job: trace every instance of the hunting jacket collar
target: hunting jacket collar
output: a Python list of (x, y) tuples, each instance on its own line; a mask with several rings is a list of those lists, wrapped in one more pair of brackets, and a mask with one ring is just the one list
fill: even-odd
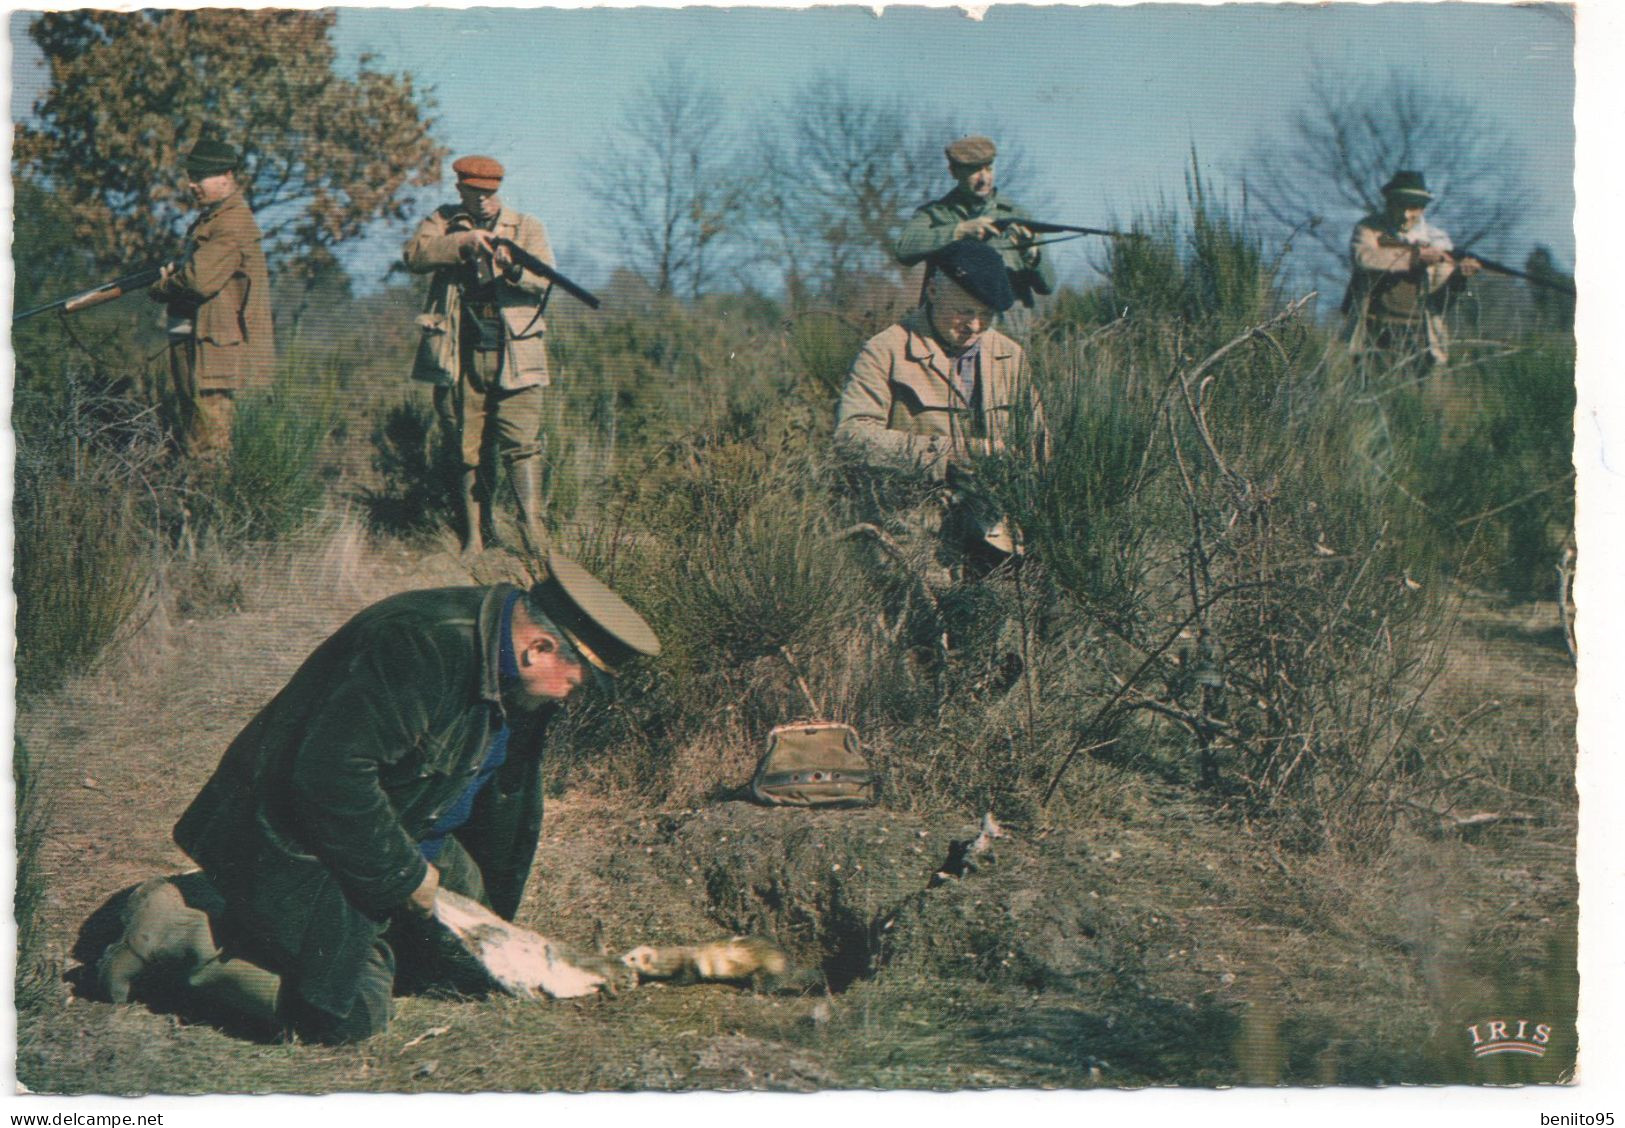
[[(905, 347), (908, 359), (932, 374), (938, 395), (925, 401), (963, 409), (972, 406), (957, 400), (952, 379), (953, 360), (931, 330), (929, 319), (922, 305), (907, 315), (900, 324), (908, 332)], [(1012, 390), (1008, 385), (1014, 375), (1008, 362), (1016, 355), (1017, 347), (1013, 341), (990, 327), (980, 335), (981, 354), (977, 366), (979, 380), (982, 386), (981, 398), (984, 404), (1001, 405), (1009, 401)]]

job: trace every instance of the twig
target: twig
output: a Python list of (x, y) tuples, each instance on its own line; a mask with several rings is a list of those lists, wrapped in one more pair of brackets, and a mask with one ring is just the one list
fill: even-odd
[(1558, 487), (1574, 478), (1575, 472), (1571, 470), (1558, 479), (1535, 489), (1513, 500), (1478, 514), (1456, 521), (1457, 528), (1486, 519)]
[(814, 717), (823, 717), (825, 712), (820, 702), (815, 698), (792, 653), (787, 646), (781, 644), (778, 648), (779, 653), (789, 667), (797, 685), (812, 708)]
[(1559, 561), (1556, 566), (1559, 581), (1556, 601), (1562, 626), (1565, 644), (1573, 665), (1578, 666), (1577, 645), (1574, 622), (1569, 609), (1573, 595), (1574, 567), (1576, 550), (1572, 535), (1566, 541)]
[[(1217, 601), (1237, 592), (1251, 588), (1268, 586), (1265, 582), (1249, 581), (1223, 587), (1215, 591), (1194, 611), (1177, 625), (1163, 643), (1148, 653), (1145, 659), (1129, 678), (1121, 682), (1119, 689), (1096, 712), (1082, 730), (1086, 734), (1093, 733), (1101, 722), (1145, 672), (1173, 644), (1196, 618)], [(1069, 752), (1056, 772), (1040, 803), (1040, 807), (1048, 805), (1062, 777), (1077, 755), (1084, 750), (1081, 742)]]

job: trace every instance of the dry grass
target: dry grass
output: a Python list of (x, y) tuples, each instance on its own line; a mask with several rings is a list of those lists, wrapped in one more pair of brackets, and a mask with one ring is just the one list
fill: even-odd
[[(550, 803), (537, 869), (519, 918), (575, 944), (697, 938), (742, 926), (741, 910), (786, 943), (897, 915), (885, 961), (835, 997), (754, 995), (719, 986), (641, 989), (618, 1000), (562, 1005), (410, 996), (387, 1034), (352, 1049), (256, 1044), (170, 1015), (57, 996), (20, 1028), (19, 1075), (31, 1088), (76, 1091), (425, 1091), (1004, 1086), (1283, 1081), (1290, 1084), (1483, 1079), (1452, 1041), (1414, 1044), (1417, 1028), (1443, 1028), (1499, 996), (1560, 998), (1563, 952), (1542, 955), (1543, 940), (1572, 926), (1572, 831), (1507, 826), (1471, 841), (1420, 823), (1374, 859), (1284, 856), (1180, 794), (1105, 764), (1090, 764), (1068, 786), (1105, 788), (1062, 825), (1021, 827), (989, 868), (929, 894), (924, 881), (975, 816), (889, 810), (817, 815), (715, 803), (696, 789), (659, 806), (570, 790)], [(447, 553), (412, 559), (358, 537), (353, 520), (335, 516), (326, 535), (255, 573), (243, 611), (214, 620), (173, 620), (145, 644), (19, 718), (57, 805), (42, 857), (50, 892), (45, 929), (50, 952), (71, 969), (76, 932), (110, 894), (152, 874), (186, 867), (166, 831), (243, 721), (275, 691), (305, 653), (359, 606), (394, 590), (457, 579), (460, 565)], [(1493, 643), (1489, 661), (1462, 662), (1478, 643), (1458, 646), (1448, 690), (1461, 697), (1525, 684), (1531, 714), (1563, 708), (1566, 678), (1516, 634)], [(741, 778), (755, 750), (725, 723), (681, 754), (685, 771), (706, 779)], [(1505, 731), (1497, 757), (1559, 756), (1530, 726)], [(770, 867), (790, 898), (757, 900)], [(641, 755), (628, 746), (597, 750), (608, 761)], [(1496, 963), (1501, 952), (1525, 953), (1511, 971)], [(1493, 635), (1501, 616), (1472, 620)]]

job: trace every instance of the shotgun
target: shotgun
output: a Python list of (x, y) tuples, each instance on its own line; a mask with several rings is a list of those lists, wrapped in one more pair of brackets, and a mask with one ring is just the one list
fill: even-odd
[(514, 261), (524, 268), (545, 278), (591, 308), (596, 309), (601, 305), (600, 299), (547, 264), (512, 240), (497, 235), (491, 239), (492, 245), (505, 248)]
[[(1573, 297), (1578, 295), (1573, 284), (1560, 278), (1549, 278), (1529, 274), (1471, 251), (1450, 249), (1445, 252), (1456, 263), (1469, 258), (1475, 260), (1485, 270), (1524, 280), (1535, 286), (1548, 289)], [(1426, 245), (1410, 243), (1404, 240), (1384, 236), (1378, 239), (1379, 246), (1412, 247)]]
[(14, 314), (13, 325), (37, 315), (59, 309), (64, 313), (71, 313), (120, 298), (130, 292), (148, 287), (157, 279), (167, 263), (118, 278), (54, 301)]
[(1141, 239), (1146, 238), (1144, 234), (1136, 232), (1123, 232), (1084, 226), (1068, 225), (1028, 219), (1003, 218), (995, 220), (995, 228), (1002, 232), (1012, 225), (1018, 225), (1024, 227), (1035, 234), (1051, 234), (1066, 233), (1101, 236), (1116, 238)]

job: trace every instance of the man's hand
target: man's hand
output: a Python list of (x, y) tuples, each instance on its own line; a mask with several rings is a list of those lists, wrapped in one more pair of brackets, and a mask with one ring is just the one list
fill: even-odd
[(153, 286), (160, 288), (165, 287), (172, 281), (179, 268), (179, 261), (172, 260), (163, 264), (160, 268), (159, 274)]
[(1005, 228), (1004, 234), (1011, 239), (1014, 245), (1019, 249), (1027, 249), (1035, 239), (1035, 234), (1031, 229), (1019, 223), (1012, 223)]
[(1423, 245), (1417, 248), (1417, 258), (1420, 263), (1431, 266), (1447, 261), (1451, 258), (1450, 253), (1443, 249), (1428, 245)]
[(516, 263), (507, 245), (500, 244), (495, 246), (493, 253), (493, 266), (498, 275), (507, 275), (515, 271)]
[(983, 215), (961, 221), (954, 227), (954, 239), (972, 238), (980, 240), (986, 240), (998, 234), (995, 217), (989, 215)]
[(480, 229), (472, 229), (455, 234), (459, 255), (465, 259), (471, 259), (482, 253), (494, 256), (493, 237), (491, 232)]
[(427, 865), (427, 871), (421, 883), (408, 899), (407, 906), (409, 910), (421, 916), (428, 917), (433, 915), (436, 895), (439, 887), (439, 874), (437, 869), (432, 863)]

